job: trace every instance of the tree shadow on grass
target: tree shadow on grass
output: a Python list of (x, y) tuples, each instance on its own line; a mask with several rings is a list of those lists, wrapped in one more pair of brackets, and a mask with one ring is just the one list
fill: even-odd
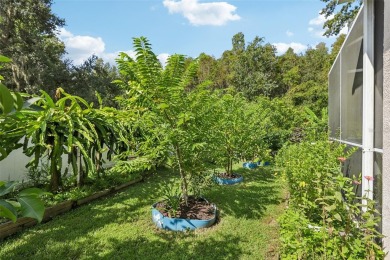
[(233, 171), (244, 176), (244, 182), (233, 185), (217, 185), (205, 193), (205, 195), (210, 201), (214, 202), (221, 211), (221, 214), (226, 214), (234, 216), (238, 218), (257, 219), (263, 216), (268, 206), (273, 205), (277, 205), (282, 202), (281, 193), (281, 188), (280, 184), (273, 174), (272, 168), (248, 169), (240, 168), (240, 169)]
[[(243, 254), (247, 253), (239, 249), (236, 245), (243, 242), (243, 238), (232, 234), (228, 235), (220, 234), (216, 237), (205, 235), (198, 239), (194, 232), (182, 233), (160, 231), (152, 227), (151, 214), (151, 205), (161, 197), (161, 191), (159, 187), (163, 181), (176, 179), (177, 175), (171, 172), (163, 171), (154, 176), (147, 177), (143, 183), (135, 184), (122, 192), (91, 203), (58, 217), (52, 221), (38, 226), (19, 234), (5, 242), (5, 250), (0, 245), (0, 259), (129, 259), (238, 259)], [(244, 175), (244, 183), (232, 186), (215, 186), (205, 193), (206, 198), (215, 203), (222, 212), (236, 217), (259, 218), (264, 215), (267, 206), (280, 203), (279, 189), (274, 177), (268, 172), (247, 170), (243, 169), (238, 171)], [(108, 239), (102, 239), (95, 235), (105, 229), (111, 229), (110, 224), (115, 230), (109, 230)], [(121, 233), (121, 239), (117, 238), (115, 232)], [(132, 232), (137, 234), (127, 234)]]

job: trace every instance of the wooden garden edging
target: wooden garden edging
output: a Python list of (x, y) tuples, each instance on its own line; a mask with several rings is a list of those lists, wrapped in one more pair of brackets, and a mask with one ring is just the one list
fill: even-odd
[[(120, 191), (130, 186), (143, 180), (141, 176), (140, 178), (131, 181), (112, 188), (106, 189), (93, 194), (87, 197), (77, 200), (70, 200), (59, 203), (51, 207), (47, 207), (45, 210), (45, 213), (42, 220), (42, 223), (48, 222), (56, 216), (60, 215), (80, 206), (88, 203), (92, 201), (103, 197)], [(26, 228), (32, 227), (38, 223), (35, 219), (24, 217), (20, 218), (19, 217), (15, 223), (10, 221), (2, 224), (0, 224), (0, 241), (7, 237), (12, 235)]]

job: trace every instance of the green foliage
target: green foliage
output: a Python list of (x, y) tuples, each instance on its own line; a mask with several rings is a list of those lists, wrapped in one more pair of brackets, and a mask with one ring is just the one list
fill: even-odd
[[(4, 182), (0, 181), (0, 217), (4, 217), (15, 222), (19, 214), (22, 216), (34, 218), (41, 222), (45, 210), (42, 202), (39, 197), (44, 194), (40, 189), (34, 188), (26, 189), (18, 192), (16, 189), (17, 183), (15, 182)], [(14, 110), (16, 111), (21, 109), (23, 105), (23, 101), (20, 94), (10, 92), (7, 87), (0, 83), (0, 126), (1, 126), (12, 116), (8, 115)], [(1, 132), (3, 127), (0, 127), (0, 151), (0, 160), (6, 157), (10, 151), (16, 147), (15, 143), (9, 144), (4, 140), (4, 134)], [(0, 63), (11, 61), (6, 57), (0, 55)], [(14, 192), (18, 193), (15, 198), (10, 194)]]
[(247, 120), (244, 114), (245, 113), (246, 103), (245, 99), (239, 94), (234, 95), (226, 94), (221, 97), (217, 107), (217, 111), (214, 110), (215, 116), (215, 131), (213, 132), (214, 136), (213, 136), (215, 144), (213, 148), (213, 157), (217, 164), (225, 168), (226, 174), (232, 175), (232, 169), (233, 163), (238, 161), (245, 149), (245, 144), (249, 136), (248, 137), (249, 132), (245, 131)]
[[(43, 195), (48, 194), (37, 188), (30, 188), (19, 191), (17, 189), (17, 182), (9, 182), (5, 183), (0, 181), (0, 216), (11, 220), (15, 223), (19, 215), (23, 217), (28, 217), (33, 218), (41, 222), (44, 214), (45, 210), (44, 204), (40, 198)], [(11, 195), (16, 192), (18, 192), (16, 196)]]
[(120, 174), (124, 175), (129, 174), (143, 172), (147, 170), (149, 170), (154, 166), (152, 161), (145, 157), (140, 157), (130, 160), (120, 160), (116, 161), (115, 165), (111, 168), (109, 170), (110, 173)]
[(360, 8), (363, 3), (363, 0), (357, 0), (349, 1), (341, 6), (341, 8), (337, 8), (338, 2), (337, 0), (320, 0), (326, 3), (326, 6), (321, 10), (320, 14), (324, 15), (326, 18), (330, 18), (324, 23), (324, 29), (326, 29), (324, 36), (338, 35), (343, 28), (351, 23), (357, 14)]
[(186, 200), (187, 194), (188, 173), (197, 172), (204, 167), (202, 158), (206, 158), (207, 144), (204, 139), (212, 109), (210, 98), (210, 92), (204, 88), (198, 87), (191, 91), (185, 90), (193, 80), (197, 71), (197, 62), (193, 61), (187, 64), (184, 56), (178, 54), (170, 56), (164, 69), (152, 51), (151, 45), (145, 37), (133, 39), (134, 48), (136, 52), (136, 59), (134, 60), (123, 52), (117, 62), (122, 76), (125, 80), (115, 82), (127, 91), (127, 95), (120, 100), (122, 107), (134, 112), (136, 116), (135, 126), (137, 126), (137, 131), (141, 133), (141, 141), (136, 152), (140, 156), (145, 156), (154, 161), (164, 161), (166, 157), (170, 163), (178, 169), (182, 182), (182, 195)]
[(177, 213), (180, 208), (180, 206), (182, 198), (181, 193), (179, 187), (172, 183), (173, 184), (164, 183), (161, 188), (163, 193), (163, 201), (165, 206), (164, 210), (168, 212), (168, 216), (173, 218), (177, 216)]
[(66, 65), (61, 59), (63, 54), (65, 54), (65, 45), (56, 37), (57, 29), (64, 26), (65, 22), (54, 14), (51, 11), (52, 0), (23, 1), (21, 0), (0, 0), (0, 46), (1, 54), (7, 56), (13, 60), (5, 68), (4, 73), (6, 79), (4, 83), (13, 91), (34, 93), (38, 93), (38, 90), (43, 88), (50, 92), (54, 90), (60, 84), (60, 80), (66, 75)]
[[(93, 102), (95, 107), (100, 104), (101, 101), (102, 106), (117, 107), (115, 97), (122, 95), (122, 90), (112, 82), (119, 77), (116, 67), (112, 66), (108, 63), (104, 63), (102, 59), (92, 54), (83, 64), (77, 66), (73, 65), (68, 66), (68, 75), (61, 83), (62, 88), (68, 93), (70, 94), (79, 96), (88, 101), (88, 103)], [(99, 93), (101, 100), (99, 100), (98, 96), (94, 93)]]
[[(231, 83), (237, 91), (242, 92), (247, 99), (252, 100), (261, 95), (269, 97), (277, 96), (278, 86), (277, 82), (279, 78), (279, 69), (277, 65), (276, 48), (270, 44), (264, 44), (263, 46), (264, 39), (259, 37), (254, 37), (256, 38), (245, 47), (244, 35), (237, 34), (238, 35), (233, 36), (233, 53), (238, 55), (233, 63), (233, 74)], [(241, 39), (234, 39), (239, 35)]]
[[(289, 185), (290, 199), (289, 209), (279, 221), (281, 225), (282, 257), (288, 259), (332, 259), (336, 258), (343, 259), (383, 259), (384, 254), (380, 246), (376, 243), (382, 236), (377, 230), (380, 221), (379, 214), (375, 208), (375, 202), (365, 197), (361, 198), (356, 194), (360, 180), (354, 180), (343, 176), (338, 158), (348, 158), (355, 150), (345, 151), (346, 146), (331, 142), (326, 140), (313, 142), (305, 142), (284, 147), (277, 156), (277, 165), (281, 167)], [(362, 205), (362, 200), (367, 202), (366, 206)]]

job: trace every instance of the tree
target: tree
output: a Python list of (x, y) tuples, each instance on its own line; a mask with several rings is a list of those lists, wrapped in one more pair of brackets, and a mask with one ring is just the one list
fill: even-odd
[[(186, 65), (186, 58), (182, 55), (175, 54), (170, 56), (164, 69), (152, 50), (151, 45), (145, 37), (133, 38), (133, 43), (136, 54), (135, 60), (123, 52), (117, 62), (121, 73), (124, 80), (116, 81), (122, 88), (126, 89), (127, 96), (120, 101), (126, 109), (133, 110), (141, 129), (145, 129), (148, 134), (144, 143), (138, 149), (137, 153), (153, 159), (159, 156), (162, 150), (179, 172), (181, 181), (181, 190), (183, 199), (187, 204), (188, 194), (188, 185), (189, 177), (192, 173), (201, 171), (203, 158), (206, 158), (207, 144), (204, 138), (209, 130), (203, 126), (208, 125), (208, 120), (212, 114), (212, 102), (208, 102), (211, 96), (208, 90), (201, 88), (196, 88), (191, 91), (187, 90), (189, 84), (193, 81), (198, 69), (196, 60)], [(162, 149), (155, 150), (156, 145)]]
[(254, 40), (251, 42), (242, 50), (243, 35), (239, 33), (238, 35), (233, 36), (233, 43), (237, 46), (233, 46), (233, 52), (236, 56), (233, 62), (233, 74), (231, 83), (237, 91), (242, 92), (247, 99), (251, 100), (260, 95), (271, 97), (278, 94), (278, 88), (279, 72), (276, 55), (276, 48), (270, 44), (263, 45), (264, 39), (256, 36)]
[(278, 63), (280, 68), (281, 76), (281, 88), (280, 86), (281, 93), (285, 94), (288, 90), (301, 83), (302, 75), (301, 70), (303, 57), (297, 55), (292, 48), (289, 48), (284, 54), (278, 57)]
[(214, 157), (218, 165), (224, 167), (226, 175), (233, 176), (233, 163), (239, 159), (245, 149), (245, 143), (248, 138), (248, 131), (245, 131), (248, 118), (245, 117), (246, 101), (241, 94), (231, 95), (233, 94), (225, 94), (220, 97), (216, 111), (214, 111), (217, 119), (215, 122), (216, 126), (215, 131), (213, 131), (215, 144), (216, 144), (213, 150)]
[(78, 66), (69, 65), (69, 76), (61, 86), (70, 94), (79, 96), (88, 101), (89, 102), (93, 102), (96, 106), (99, 103), (96, 92), (102, 97), (103, 106), (117, 107), (115, 97), (122, 95), (122, 90), (112, 82), (120, 76), (115, 66), (111, 66), (109, 63), (105, 63), (102, 59), (94, 55), (87, 59), (84, 63)]
[(338, 0), (320, 0), (326, 3), (326, 6), (321, 10), (320, 14), (324, 15), (328, 20), (324, 24), (324, 29), (326, 29), (324, 35), (327, 36), (338, 35), (345, 25), (349, 25), (353, 21), (359, 10), (359, 9), (363, 2), (363, 0), (353, 0), (346, 3), (342, 5), (341, 9), (337, 10)]
[(66, 65), (60, 60), (65, 51), (65, 46), (56, 36), (56, 32), (57, 28), (64, 26), (64, 20), (59, 18), (51, 12), (52, 0), (0, 0), (0, 50), (2, 54), (11, 58), (13, 62), (8, 65), (4, 73), (7, 77), (6, 83), (10, 89), (23, 92), (36, 93), (41, 89), (54, 91), (58, 86), (60, 77), (66, 70)]
[(332, 44), (332, 47), (330, 55), (330, 61), (333, 65), (333, 63), (337, 56), (343, 44), (346, 37), (346, 35), (345, 34), (341, 34), (341, 35), (337, 37), (336, 41)]

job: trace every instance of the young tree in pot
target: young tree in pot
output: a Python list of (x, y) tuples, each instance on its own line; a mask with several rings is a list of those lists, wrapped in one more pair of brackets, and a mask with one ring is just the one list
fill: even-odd
[(265, 137), (270, 129), (267, 129), (266, 125), (270, 112), (270, 108), (263, 104), (261, 99), (246, 104), (244, 113), (245, 121), (245, 133), (246, 137), (242, 146), (243, 150), (242, 155), (245, 160), (250, 162), (267, 161), (269, 160), (269, 150), (265, 141)]
[(123, 52), (117, 62), (123, 79), (116, 82), (127, 91), (126, 98), (121, 99), (122, 107), (134, 111), (137, 116), (137, 124), (142, 132), (147, 132), (146, 140), (140, 146), (137, 151), (138, 154), (156, 158), (163, 153), (179, 171), (181, 182), (181, 191), (183, 198), (186, 203), (188, 198), (188, 178), (191, 173), (199, 170), (203, 167), (202, 158), (206, 158), (207, 144), (204, 137), (203, 126), (207, 125), (205, 111), (199, 111), (199, 106), (208, 107), (200, 104), (208, 101), (211, 95), (205, 88), (199, 87), (188, 92), (187, 87), (192, 81), (197, 71), (197, 64), (196, 59), (187, 64), (185, 56), (176, 54), (169, 57), (166, 65), (163, 67), (157, 57), (152, 51), (151, 45), (145, 37), (133, 38), (133, 43), (136, 53), (135, 60)]
[(248, 120), (245, 115), (246, 100), (239, 94), (231, 95), (233, 94), (225, 94), (220, 98), (218, 110), (215, 117), (217, 118), (216, 125), (218, 126), (213, 134), (215, 139), (213, 156), (219, 166), (225, 167), (225, 176), (230, 178), (234, 177), (233, 170), (233, 163), (239, 160), (245, 149), (246, 141), (248, 137), (248, 133), (246, 125)]

